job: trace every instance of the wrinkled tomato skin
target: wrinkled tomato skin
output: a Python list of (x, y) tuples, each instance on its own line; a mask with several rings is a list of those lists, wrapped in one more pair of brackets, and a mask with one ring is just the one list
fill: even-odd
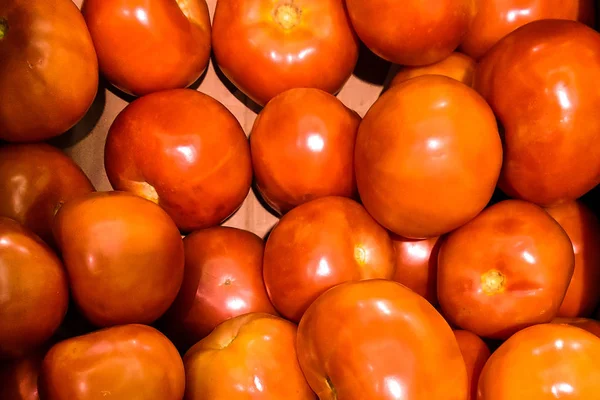
[(452, 78), (468, 86), (472, 87), (474, 79), (474, 74), (476, 66), (476, 61), (464, 54), (457, 52), (453, 52), (447, 57), (436, 63), (416, 67), (402, 66), (396, 74), (390, 83), (390, 87), (395, 86), (407, 80), (418, 76), (427, 75), (440, 75)]
[(467, 400), (477, 400), (477, 395), (478, 383), (480, 375), (487, 361), (491, 355), (491, 351), (484, 341), (476, 335), (468, 331), (462, 330), (455, 330), (454, 333), (466, 365), (470, 391)]

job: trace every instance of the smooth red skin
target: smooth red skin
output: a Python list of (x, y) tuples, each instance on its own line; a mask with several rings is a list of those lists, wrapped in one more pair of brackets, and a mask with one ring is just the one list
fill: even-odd
[[(506, 200), (489, 207), (472, 221), (448, 235), (442, 243), (438, 257), (438, 297), (443, 314), (451, 324), (481, 336), (496, 339), (505, 339), (517, 331), (533, 324), (546, 323), (556, 317), (574, 271), (574, 257), (572, 245), (567, 235), (557, 222), (541, 208), (533, 204), (518, 200)], [(499, 292), (484, 291), (484, 274), (495, 270), (505, 277), (504, 284)]]
[[(213, 21), (213, 49), (218, 66), (229, 80), (235, 84), (241, 91), (258, 104), (263, 106), (271, 99), (280, 93), (293, 88), (310, 87), (320, 89), (333, 94), (337, 93), (350, 77), (358, 60), (359, 42), (351, 26), (342, 2), (338, 0), (288, 0), (277, 2), (270, 0), (218, 0)], [(275, 6), (293, 4), (301, 13), (299, 25), (287, 30), (274, 19)]]
[(250, 137), (251, 152), (257, 188), (266, 203), (280, 215), (303, 203), (321, 197), (332, 196), (355, 197), (357, 193), (354, 170), (354, 146), (358, 129), (361, 119), (359, 115), (348, 108), (334, 96), (318, 89), (300, 88), (286, 91), (273, 98), (259, 114), (254, 124)]
[(82, 11), (94, 43), (98, 56), (100, 71), (112, 84), (127, 93), (139, 96), (158, 91), (186, 87), (195, 82), (207, 68), (209, 62), (211, 45), (211, 28), (208, 8), (205, 0), (84, 0)]
[(573, 318), (578, 317), (591, 317), (600, 302), (600, 250), (599, 246), (600, 240), (600, 222), (596, 216), (589, 208), (579, 201), (573, 201), (545, 209), (562, 227), (568, 235), (572, 243), (575, 256), (575, 265), (573, 277), (558, 313), (559, 317)]
[(422, 66), (411, 67), (409, 66), (402, 66), (390, 83), (390, 86), (394, 86), (414, 77), (433, 74), (447, 76), (472, 87), (474, 79), (474, 74), (476, 67), (476, 61), (467, 55), (457, 52), (453, 52), (447, 57), (438, 62)]
[(38, 378), (43, 358), (45, 353), (35, 353), (26, 357), (11, 361), (4, 364), (0, 364), (0, 398), (4, 400), (40, 400), (38, 390)]
[(466, 365), (467, 373), (469, 382), (470, 392), (466, 400), (477, 400), (477, 395), (478, 383), (480, 375), (487, 361), (491, 355), (491, 351), (483, 340), (476, 335), (468, 331), (462, 330), (455, 330), (454, 333), (459, 347)]
[(554, 318), (551, 322), (555, 324), (565, 324), (574, 326), (585, 330), (592, 333), (600, 338), (600, 321), (595, 320), (587, 318)]
[(444, 76), (426, 75), (410, 79), (387, 90), (367, 112), (359, 128), (355, 152), (355, 168), (358, 189), (363, 205), (379, 223), (394, 233), (407, 238), (424, 238), (440, 236), (459, 227), (473, 218), (488, 204), (495, 189), (502, 163), (502, 144), (498, 133), (496, 120), (490, 108), (474, 90), (455, 80)]
[(460, 51), (476, 59), (481, 58), (501, 39), (518, 28), (530, 22), (545, 19), (558, 19), (579, 20), (593, 27), (595, 21), (594, 8), (594, 0), (478, 0), (478, 11), (474, 17), (469, 29), (460, 46)]
[(268, 294), (277, 311), (292, 322), (298, 322), (305, 311), (316, 298), (328, 289), (344, 282), (371, 279), (391, 279), (395, 271), (395, 265), (393, 245), (387, 232), (375, 222), (361, 205), (350, 199), (339, 197), (324, 197), (306, 203), (292, 210), (281, 219), (271, 232), (266, 242), (263, 265), (263, 275)]
[[(425, 300), (401, 284), (386, 279), (344, 283), (329, 290), (319, 297), (309, 308), (299, 323), (297, 345), (298, 359), (308, 382), (321, 400), (409, 399), (414, 400), (444, 399), (449, 400), (465, 400), (468, 392), (466, 367), (456, 340), (450, 327), (440, 314)], [(429, 359), (436, 362), (423, 362)]]
[(249, 192), (252, 179), (252, 165), (248, 140), (238, 121), (224, 105), (208, 95), (189, 89), (176, 89), (151, 94), (138, 99), (130, 104), (119, 114), (110, 128), (105, 147), (105, 168), (112, 186), (117, 190), (128, 191), (156, 202), (170, 215), (180, 229), (186, 232), (218, 225), (234, 213), (241, 205)]
[(41, 399), (56, 400), (93, 400), (107, 398), (117, 400), (181, 400), (184, 392), (185, 373), (181, 357), (174, 346), (165, 336), (155, 329), (144, 325), (124, 325), (101, 330), (85, 335), (65, 340), (52, 347), (43, 360), (39, 381)]
[(437, 260), (439, 249), (441, 242), (440, 237), (436, 237), (422, 240), (406, 239), (396, 235), (391, 235), (396, 257), (396, 268), (393, 280), (398, 282), (406, 286), (429, 301), (434, 306), (438, 305), (437, 294)]
[(55, 219), (54, 234), (61, 251), (68, 275), (73, 298), (84, 316), (96, 326), (104, 327), (134, 323), (149, 324), (158, 319), (172, 304), (182, 283), (184, 271), (184, 249), (180, 233), (171, 219), (160, 207), (140, 197), (124, 192), (98, 192), (73, 200), (62, 207)]
[(64, 203), (74, 198), (93, 192), (94, 188), (89, 179), (77, 164), (62, 151), (47, 144), (39, 143), (37, 144), (27, 144), (7, 145), (0, 147), (0, 215), (14, 219), (39, 236), (48, 244), (53, 245), (52, 226), (55, 214)]
[(407, 0), (400, 2), (393, 0), (345, 0), (352, 24), (361, 40), (376, 54), (385, 59), (397, 64), (415, 66), (433, 64), (449, 56), (460, 44), (476, 11), (476, 0), (437, 0), (434, 4), (417, 0)]
[(600, 143), (596, 140), (600, 134), (600, 115), (596, 113), (600, 106), (600, 91), (595, 89), (600, 77), (600, 34), (580, 23), (566, 20), (545, 20), (530, 23), (514, 31), (499, 42), (478, 64), (475, 80), (475, 87), (489, 103), (504, 128), (504, 163), (498, 186), (508, 195), (546, 206), (577, 199), (600, 183)]
[(277, 314), (267, 295), (262, 274), (264, 244), (261, 238), (250, 232), (230, 227), (215, 227), (192, 233), (184, 238), (185, 258), (185, 272), (182, 286), (175, 301), (167, 313), (165, 319), (166, 330), (186, 346), (191, 346), (208, 335), (216, 326), (227, 320), (239, 315), (257, 312)]

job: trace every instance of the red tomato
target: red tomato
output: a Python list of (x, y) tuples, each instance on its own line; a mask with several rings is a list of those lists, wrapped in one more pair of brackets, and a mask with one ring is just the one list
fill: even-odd
[(276, 2), (271, 0), (218, 0), (213, 21), (213, 48), (217, 63), (227, 78), (256, 103), (263, 105), (278, 94), (292, 88), (313, 87), (332, 93), (338, 92), (351, 75), (358, 59), (359, 42), (351, 27), (342, 0), (285, 0)]
[(38, 377), (44, 353), (34, 353), (34, 354), (0, 365), (0, 399), (7, 400), (40, 400), (38, 390)]
[(201, 400), (216, 399), (239, 400), (245, 399), (262, 400), (313, 400), (317, 398), (311, 390), (298, 364), (296, 353), (296, 326), (290, 322), (272, 315), (259, 313), (251, 313), (234, 318), (221, 324), (208, 336), (199, 342), (186, 353), (184, 359), (187, 382), (184, 400)]
[(331, 196), (339, 196), (352, 197), (356, 195), (356, 185), (354, 173), (354, 148), (360, 117), (332, 95), (317, 89), (301, 89), (286, 91), (272, 99), (256, 118), (250, 137), (250, 141), (253, 165), (258, 190), (268, 205), (281, 215), (301, 204), (320, 197)]
[(465, 400), (467, 396), (467, 373), (459, 347), (451, 329), (439, 313), (424, 299), (400, 284), (385, 280), (372, 280), (340, 284), (321, 295), (309, 308), (302, 318), (298, 330), (297, 349), (300, 365), (312, 389), (324, 400), (408, 399), (415, 400), (443, 399), (448, 400)]
[(466, 55), (457, 52), (453, 52), (447, 57), (436, 63), (430, 64), (423, 66), (412, 67), (406, 66), (401, 67), (390, 83), (390, 86), (395, 86), (407, 80), (418, 76), (427, 75), (441, 75), (449, 77), (459, 81), (469, 86), (473, 86), (474, 75), (476, 64), (475, 60)]
[(85, 317), (97, 326), (121, 325), (131, 323), (151, 323), (161, 316), (169, 307), (174, 300), (182, 283), (184, 264), (184, 250), (180, 234), (172, 220), (161, 208), (150, 202), (137, 196), (121, 192), (99, 192), (75, 199), (65, 204), (56, 216), (54, 234), (61, 251), (69, 277), (73, 297)]
[(600, 322), (592, 319), (584, 318), (554, 318), (551, 322), (555, 324), (565, 324), (575, 326), (579, 328), (583, 329), (600, 337)]
[(393, 245), (387, 232), (373, 220), (360, 204), (350, 199), (339, 197), (324, 197), (306, 203), (294, 209), (284, 216), (271, 232), (266, 243), (263, 266), (263, 272), (265, 283), (270, 299), (277, 310), (289, 320), (297, 322), (308, 307), (321, 293), (338, 284), (348, 281), (380, 278), (392, 279), (395, 269)]
[(237, 210), (248, 194), (252, 179), (252, 168), (248, 141), (239, 123), (227, 108), (212, 97), (190, 89), (175, 89), (151, 94), (135, 100), (120, 113), (110, 128), (105, 147), (105, 165), (108, 178), (115, 189), (131, 192), (159, 204), (173, 219), (179, 228), (185, 231), (205, 228), (219, 224)]
[(208, 65), (211, 45), (211, 29), (208, 8), (205, 0), (84, 0), (82, 11), (96, 48), (101, 72), (113, 85), (130, 94), (141, 95), (163, 90), (187, 87), (199, 78)]
[(454, 333), (466, 365), (469, 382), (470, 392), (467, 400), (477, 400), (477, 395), (478, 383), (481, 372), (485, 365), (491, 354), (490, 350), (483, 340), (476, 335), (468, 331), (462, 330), (455, 330)]
[(595, 88), (600, 79), (600, 34), (580, 23), (566, 20), (544, 20), (530, 23), (516, 30), (504, 38), (479, 62), (474, 86), (487, 100), (504, 128), (505, 161), (498, 186), (511, 197), (522, 199), (546, 206), (578, 198), (600, 183), (600, 143), (597, 139), (600, 134), (600, 92)]
[(452, 324), (481, 336), (497, 339), (505, 339), (522, 328), (538, 323), (548, 322), (556, 316), (564, 297), (574, 269), (574, 256), (571, 243), (567, 235), (557, 222), (538, 206), (519, 200), (506, 200), (489, 207), (469, 223), (449, 234), (441, 246), (438, 258), (438, 297), (443, 313)]
[(85, 114), (92, 104), (98, 89), (98, 64), (93, 44), (84, 20), (72, 0), (46, 0), (42, 1), (2, 0), (0, 6), (0, 81), (0, 139), (13, 142), (29, 142), (40, 141), (60, 135), (75, 125)]
[(486, 206), (493, 194), (502, 164), (502, 146), (495, 117), (487, 104), (473, 89), (448, 77), (426, 75), (409, 80), (387, 90), (368, 111), (359, 128), (355, 153), (355, 165), (358, 190), (364, 206), (377, 221), (391, 231), (406, 238), (423, 238), (439, 236), (457, 228), (472, 219)]

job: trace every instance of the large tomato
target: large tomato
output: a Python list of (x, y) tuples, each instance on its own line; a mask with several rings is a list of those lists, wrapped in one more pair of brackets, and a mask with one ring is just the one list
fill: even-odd
[(390, 86), (394, 86), (414, 77), (425, 75), (442, 75), (452, 78), (469, 86), (473, 86), (474, 75), (476, 64), (475, 60), (468, 56), (458, 52), (454, 52), (439, 62), (422, 66), (414, 66), (416, 67), (405, 66), (401, 67), (390, 83)]
[(338, 92), (351, 75), (358, 59), (359, 44), (348, 19), (343, 2), (339, 0), (218, 0), (213, 21), (213, 48), (218, 65), (225, 75), (243, 92), (258, 104), (263, 105), (278, 94), (291, 88), (312, 87), (332, 93)]
[(0, 5), (0, 97), (0, 139), (15, 142), (30, 142), (44, 140), (61, 134), (75, 125), (84, 115), (90, 107), (98, 90), (98, 64), (93, 44), (84, 20), (72, 0), (1, 0)]
[(600, 77), (600, 33), (580, 23), (566, 20), (543, 20), (530, 23), (514, 31), (499, 42), (478, 64), (474, 86), (487, 100), (504, 128), (505, 159), (498, 187), (511, 197), (523, 199), (546, 206), (578, 198), (600, 183), (600, 114), (596, 112), (600, 107), (600, 91), (596, 90)]
[(378, 222), (396, 234), (409, 238), (424, 238), (438, 236), (457, 228), (476, 216), (488, 203), (493, 194), (502, 164), (502, 146), (494, 115), (484, 100), (471, 88), (451, 78), (432, 75), (425, 75), (408, 80), (391, 88), (380, 97), (367, 113), (359, 128), (355, 152), (355, 166), (358, 189), (363, 205)]
[(199, 78), (208, 65), (211, 45), (211, 29), (208, 8), (205, 0), (84, 0), (82, 11), (97, 52), (101, 72), (114, 85), (125, 92), (136, 95), (144, 95), (155, 91), (187, 87)]
[(61, 208), (55, 219), (54, 234), (61, 251), (68, 274), (73, 297), (85, 317), (97, 326), (108, 326), (132, 323), (151, 323), (161, 316), (173, 302), (181, 285), (184, 271), (184, 249), (180, 234), (174, 223), (162, 209), (151, 202), (131, 194), (120, 192), (98, 192), (72, 200)]
[(298, 330), (297, 351), (301, 367), (310, 385), (322, 400), (410, 399), (415, 400), (465, 400), (467, 396), (467, 376), (465, 364), (453, 332), (441, 315), (424, 299), (399, 283), (384, 280), (343, 283), (327, 291), (312, 304), (302, 318)]
[(38, 388), (38, 377), (45, 352), (36, 352), (26, 356), (0, 365), (0, 399), (7, 400), (40, 400)]
[(572, 325), (585, 330), (594, 334), (600, 338), (600, 321), (595, 320), (587, 318), (556, 318), (551, 321), (551, 323)]
[(442, 243), (438, 258), (438, 297), (443, 313), (452, 324), (483, 337), (505, 339), (520, 329), (533, 324), (548, 322), (557, 315), (573, 273), (574, 257), (572, 245), (566, 233), (554, 219), (541, 208), (533, 204), (518, 200), (506, 200), (489, 207), (469, 223), (449, 234)]
[(470, 391), (467, 400), (477, 400), (477, 394), (478, 384), (481, 372), (490, 356), (491, 352), (489, 348), (483, 340), (476, 335), (468, 331), (462, 330), (455, 330), (454, 333), (466, 365)]

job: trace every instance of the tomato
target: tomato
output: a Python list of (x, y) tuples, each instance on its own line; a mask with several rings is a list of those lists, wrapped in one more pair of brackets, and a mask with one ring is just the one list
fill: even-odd
[(518, 200), (506, 200), (489, 207), (469, 223), (449, 234), (441, 245), (438, 258), (438, 298), (443, 312), (450, 323), (484, 337), (496, 339), (505, 339), (522, 328), (538, 323), (548, 322), (557, 315), (573, 273), (574, 257), (572, 245), (567, 235), (557, 222), (541, 208), (533, 204)]
[(82, 11), (98, 54), (100, 71), (112, 84), (127, 93), (139, 96), (162, 90), (187, 87), (196, 81), (208, 66), (211, 46), (211, 29), (208, 8), (205, 0), (84, 0)]
[(392, 235), (392, 239), (396, 257), (396, 271), (393, 280), (401, 283), (423, 297), (435, 306), (438, 303), (437, 298), (437, 260), (439, 249), (441, 242), (440, 237), (436, 237), (420, 240), (406, 239), (396, 235)]
[(406, 66), (401, 67), (390, 83), (390, 86), (394, 86), (414, 77), (425, 75), (441, 75), (449, 77), (459, 81), (469, 86), (473, 86), (474, 73), (476, 66), (476, 62), (470, 57), (461, 53), (453, 52), (447, 57), (436, 63), (423, 66), (418, 66), (414, 67)]
[(470, 392), (467, 400), (473, 400), (477, 399), (477, 393), (479, 377), (484, 366), (491, 355), (491, 351), (483, 340), (476, 335), (468, 331), (462, 330), (455, 330), (454, 333), (466, 365), (469, 382)]
[(43, 352), (37, 352), (25, 357), (0, 365), (0, 398), (6, 400), (40, 400), (38, 390), (38, 378), (44, 354)]
[(185, 374), (182, 361), (176, 349), (168, 339), (155, 329), (144, 325), (125, 325), (105, 329), (63, 341), (53, 346), (43, 360), (39, 382), (41, 398), (56, 400), (83, 400), (100, 399), (106, 397), (116, 400), (155, 400), (180, 400), (184, 394)]
[(356, 197), (356, 186), (354, 172), (354, 145), (359, 124), (361, 119), (357, 113), (349, 109), (335, 97), (318, 89), (307, 89), (301, 88), (286, 91), (273, 98), (259, 114), (254, 124), (250, 137), (251, 152), (257, 187), (264, 200), (278, 213), (282, 214), (301, 204), (319, 197), (332, 196)]
[(474, 90), (448, 77), (427, 75), (408, 80), (386, 91), (367, 112), (359, 128), (355, 153), (355, 166), (358, 189), (363, 205), (379, 223), (396, 234), (408, 238), (423, 238), (439, 236), (457, 228), (472, 219), (486, 206), (493, 194), (502, 164), (502, 147), (495, 118), (490, 108)]
[(182, 283), (184, 264), (184, 248), (179, 231), (167, 214), (159, 207), (151, 202), (131, 194), (120, 192), (98, 192), (69, 201), (60, 210), (55, 218), (54, 234), (62, 253), (69, 278), (73, 298), (85, 317), (94, 324), (100, 327), (133, 323), (151, 323), (163, 314), (174, 300)]
[(597, 246), (600, 242), (600, 223), (594, 213), (582, 203), (573, 201), (546, 209), (549, 214), (560, 224), (569, 236), (572, 243), (575, 256), (575, 265), (573, 277), (559, 311), (558, 316), (563, 317), (590, 317), (600, 302), (600, 250)]
[(600, 142), (596, 141), (600, 133), (600, 115), (596, 113), (600, 106), (600, 92), (595, 87), (600, 78), (600, 34), (580, 23), (566, 20), (545, 20), (530, 23), (514, 31), (498, 43), (479, 63), (476, 74), (475, 87), (487, 100), (504, 128), (505, 161), (498, 186), (509, 196), (548, 206), (578, 198), (600, 183)]
[(551, 324), (542, 324), (527, 328), (517, 333), (509, 339), (490, 357), (483, 370), (479, 381), (478, 400), (513, 400), (517, 399), (538, 400), (570, 398), (575, 399), (596, 399), (600, 386), (600, 338), (576, 327)]
[(217, 325), (233, 317), (253, 312), (277, 314), (267, 295), (262, 274), (262, 266), (264, 246), (262, 239), (250, 232), (230, 227), (216, 227), (193, 232), (184, 239), (185, 257), (185, 269), (183, 283), (178, 296), (165, 317), (165, 329), (185, 345), (190, 346), (207, 336)]
[(563, 324), (575, 326), (579, 328), (583, 329), (600, 337), (600, 322), (592, 319), (584, 318), (554, 318), (551, 322), (555, 324)]
[(263, 105), (278, 94), (288, 89), (306, 87), (316, 88), (332, 93), (338, 92), (351, 75), (358, 59), (359, 42), (351, 27), (343, 3), (339, 0), (284, 0), (275, 2), (271, 0), (218, 0), (213, 21), (213, 49), (218, 66), (229, 80), (256, 103)]
[(343, 283), (327, 291), (312, 304), (302, 318), (298, 330), (297, 349), (300, 365), (310, 385), (322, 400), (406, 399), (417, 400), (443, 399), (448, 400), (464, 400), (467, 396), (467, 373), (459, 347), (451, 329), (443, 318), (427, 301), (399, 283), (385, 280), (371, 280)]
[(483, 56), (501, 39), (518, 28), (530, 22), (545, 19), (563, 19), (584, 21), (592, 27), (595, 20), (593, 0), (478, 0), (478, 10), (460, 47), (461, 51), (477, 59)]
[(239, 123), (227, 108), (212, 97), (190, 89), (177, 89), (150, 94), (138, 99), (127, 106), (117, 117), (110, 128), (105, 147), (105, 165), (108, 178), (115, 189), (131, 192), (159, 204), (173, 219), (179, 228), (187, 232), (219, 224), (237, 210), (248, 194), (252, 179), (252, 167), (248, 141)]
[(29, 142), (40, 141), (60, 135), (75, 125), (92, 105), (98, 89), (98, 65), (95, 50), (84, 20), (75, 4), (70, 0), (29, 1), (25, 0), (2, 0), (0, 7), (0, 78), (0, 130), (0, 139), (12, 142)]
[(361, 205), (350, 199), (332, 196), (318, 199), (308, 202), (294, 209), (284, 216), (271, 232), (266, 242), (263, 266), (263, 272), (266, 288), (273, 305), (283, 316), (292, 321), (298, 322), (307, 308), (321, 293), (338, 284), (348, 281), (380, 278), (391, 279), (395, 271), (394, 252), (391, 240), (387, 232), (375, 222)]
[(247, 399), (263, 400), (272, 399), (307, 400), (317, 398), (308, 385), (298, 364), (295, 347), (297, 330), (294, 324), (281, 318), (269, 314), (259, 313), (251, 313), (234, 318), (222, 323), (209, 335), (194, 346), (185, 354), (184, 361), (187, 383), (184, 400), (226, 399), (230, 400)]
[(434, 6), (429, 2), (414, 0), (399, 1), (393, 0), (346, 0), (347, 7), (353, 26), (361, 40), (376, 54), (387, 60), (398, 64), (416, 66), (436, 63), (449, 56), (459, 45), (466, 33), (470, 23), (476, 11), (475, 0), (437, 0)]
[(19, 222), (39, 236), (49, 244), (53, 245), (52, 226), (55, 214), (64, 203), (74, 198), (91, 192), (95, 189), (87, 176), (75, 162), (61, 151), (47, 144), (30, 144), (7, 145), (0, 147), (0, 215), (11, 218)]

